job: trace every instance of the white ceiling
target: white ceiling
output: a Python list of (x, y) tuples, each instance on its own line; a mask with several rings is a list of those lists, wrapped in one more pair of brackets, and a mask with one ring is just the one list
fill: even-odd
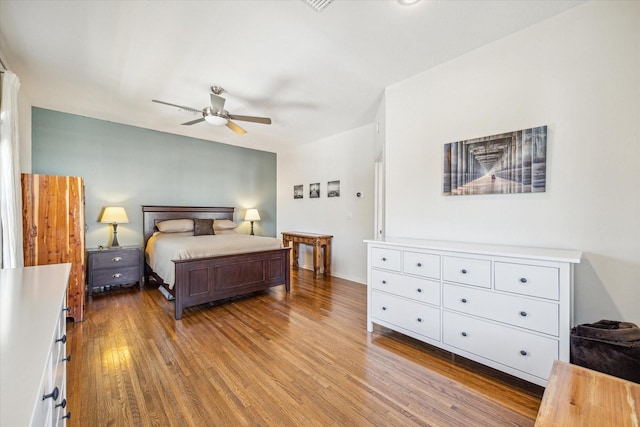
[[(385, 87), (578, 5), (581, 1), (422, 1), (412, 6), (404, 6), (395, 0), (336, 0), (319, 13), (300, 0), (261, 1), (0, 1), (0, 48), (4, 61), (21, 78), (22, 89), (34, 106), (167, 132), (274, 152), (372, 123)], [(237, 122), (249, 132), (241, 137), (225, 127), (215, 127), (204, 122), (188, 127), (179, 124), (197, 118), (193, 113), (150, 102), (155, 99), (202, 109), (209, 104), (209, 87), (216, 84), (225, 88), (226, 108), (233, 114), (272, 117), (273, 125)]]

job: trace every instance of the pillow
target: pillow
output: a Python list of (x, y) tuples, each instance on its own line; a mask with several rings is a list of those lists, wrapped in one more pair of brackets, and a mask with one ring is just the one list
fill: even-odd
[(238, 232), (234, 229), (216, 229), (215, 232), (216, 235), (233, 234), (237, 233)]
[(168, 233), (185, 232), (194, 230), (194, 224), (193, 220), (189, 219), (181, 219), (177, 220), (167, 220), (159, 222), (155, 225), (160, 232)]
[(235, 223), (233, 221), (224, 219), (222, 220), (218, 220), (216, 219), (213, 224), (213, 229), (216, 230), (229, 230), (234, 229), (239, 226)]
[(213, 227), (213, 219), (194, 219), (194, 236), (207, 235), (214, 235), (215, 233)]

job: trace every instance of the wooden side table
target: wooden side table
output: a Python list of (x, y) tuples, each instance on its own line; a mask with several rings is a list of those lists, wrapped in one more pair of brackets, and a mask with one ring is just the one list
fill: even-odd
[[(331, 274), (331, 253), (332, 235), (327, 235), (302, 232), (282, 232), (283, 240), (283, 246), (288, 247), (292, 242), (293, 248), (293, 268), (298, 270), (299, 266), (298, 260), (299, 250), (299, 244), (304, 244), (313, 246), (313, 258), (314, 276), (319, 278), (323, 274), (328, 278)], [(321, 262), (321, 249), (323, 250), (324, 268), (324, 273), (322, 273), (320, 268)]]
[(102, 249), (89, 249), (87, 252), (88, 295), (92, 295), (94, 288), (107, 287), (132, 283), (138, 283), (142, 288), (143, 266), (142, 247), (136, 246)]
[(535, 426), (539, 427), (554, 426), (637, 426), (640, 404), (640, 384), (638, 384), (565, 362), (555, 361), (538, 413)]

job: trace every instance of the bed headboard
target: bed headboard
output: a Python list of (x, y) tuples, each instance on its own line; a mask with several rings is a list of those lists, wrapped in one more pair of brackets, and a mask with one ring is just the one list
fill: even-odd
[(224, 219), (233, 220), (234, 211), (235, 207), (207, 207), (173, 206), (142, 206), (143, 216), (144, 247), (146, 247), (147, 242), (156, 230), (156, 224), (161, 221), (173, 219)]

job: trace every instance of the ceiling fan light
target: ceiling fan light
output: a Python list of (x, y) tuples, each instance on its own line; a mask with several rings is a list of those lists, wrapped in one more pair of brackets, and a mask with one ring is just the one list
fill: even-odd
[(218, 116), (219, 115), (208, 114), (210, 115), (205, 115), (204, 119), (210, 124), (216, 126), (222, 126), (227, 124), (228, 120), (224, 117)]

